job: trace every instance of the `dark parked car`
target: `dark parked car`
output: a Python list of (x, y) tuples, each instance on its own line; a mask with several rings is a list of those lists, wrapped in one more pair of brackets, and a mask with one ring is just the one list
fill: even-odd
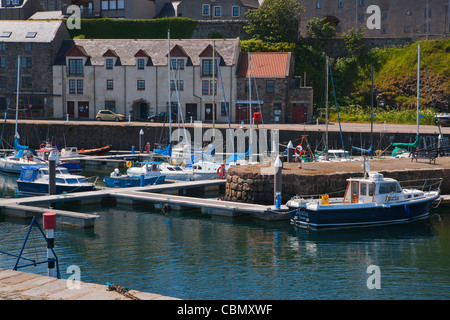
[[(165, 112), (161, 112), (157, 115), (154, 115), (149, 117), (148, 120), (151, 122), (169, 122), (168, 114)], [(172, 114), (172, 122), (177, 122), (177, 115), (173, 113)]]

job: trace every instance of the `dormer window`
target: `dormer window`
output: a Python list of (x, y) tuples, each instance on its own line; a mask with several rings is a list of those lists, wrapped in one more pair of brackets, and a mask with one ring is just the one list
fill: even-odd
[(171, 59), (171, 69), (178, 70), (183, 70), (185, 65), (185, 63), (184, 59)]
[(112, 58), (107, 58), (105, 61), (106, 69), (111, 70), (109, 69), (113, 69), (114, 61)]
[(150, 57), (146, 51), (142, 49), (141, 49), (134, 55), (135, 59), (135, 62), (138, 70), (144, 70), (145, 68), (145, 66), (151, 66), (152, 64), (151, 58)]
[(83, 59), (68, 59), (68, 63), (69, 69), (68, 68), (69, 75), (83, 75)]
[(140, 71), (141, 70), (145, 69), (145, 59), (141, 58), (138, 58), (137, 61), (137, 67)]

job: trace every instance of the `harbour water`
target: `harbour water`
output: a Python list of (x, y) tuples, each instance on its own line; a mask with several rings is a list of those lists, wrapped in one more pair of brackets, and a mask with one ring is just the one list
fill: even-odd
[[(61, 226), (55, 230), (55, 250), (58, 257), (62, 278), (70, 278), (74, 265), (80, 269), (80, 281), (103, 284), (110, 283), (132, 289), (184, 299), (283, 300), (308, 299), (450, 299), (450, 209), (443, 208), (433, 209), (429, 219), (407, 224), (368, 228), (316, 231), (294, 227), (287, 221), (267, 222), (246, 217), (228, 218), (205, 215), (198, 210), (164, 212), (149, 205), (134, 206), (105, 204), (93, 206), (75, 207), (69, 209), (97, 213), (102, 217), (95, 222), (95, 228), (86, 230)], [(29, 222), (0, 216), (0, 250), (18, 254), (24, 240)], [(34, 230), (24, 250), (24, 256), (34, 259), (45, 259), (46, 251), (45, 243)], [(0, 177), (10, 182), (3, 184), (3, 197), (13, 196), (14, 177)], [(370, 265), (379, 267), (378, 289), (370, 289), (371, 278)], [(14, 266), (15, 258), (0, 254), (0, 268), (9, 269)], [(21, 269), (22, 271), (46, 274), (46, 265)]]

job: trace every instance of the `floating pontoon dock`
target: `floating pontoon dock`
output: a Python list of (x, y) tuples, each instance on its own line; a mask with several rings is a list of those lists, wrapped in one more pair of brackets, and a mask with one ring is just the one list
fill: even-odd
[(182, 210), (186, 208), (200, 208), (203, 213), (231, 217), (243, 215), (250, 215), (265, 220), (281, 220), (288, 219), (287, 208), (283, 207), (278, 211), (272, 206), (224, 201), (213, 199), (184, 196), (178, 194), (185, 194), (187, 189), (201, 189), (205, 191), (219, 190), (220, 186), (225, 185), (227, 180), (204, 180), (200, 181), (173, 182), (165, 184), (141, 187), (125, 188), (106, 188), (94, 191), (30, 197), (4, 199), (0, 199), (0, 207), (5, 215), (20, 218), (30, 218), (36, 214), (47, 212), (55, 212), (62, 224), (84, 228), (92, 228), (99, 215), (53, 209), (55, 204), (72, 203), (83, 205), (99, 203), (104, 199), (111, 198), (118, 203), (131, 204), (150, 202), (157, 204), (164, 209)]

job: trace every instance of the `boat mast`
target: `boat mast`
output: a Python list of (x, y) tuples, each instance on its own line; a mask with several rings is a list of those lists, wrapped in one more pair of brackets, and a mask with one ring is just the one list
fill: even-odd
[(171, 122), (172, 124), (171, 117), (172, 110), (171, 105), (171, 79), (170, 75), (171, 67), (170, 45), (170, 28), (168, 31), (168, 93), (169, 113), (169, 145), (171, 141)]
[(325, 148), (326, 154), (325, 152), (326, 160), (328, 160), (328, 80), (329, 74), (328, 76), (329, 59), (327, 55), (326, 60), (326, 127), (325, 144)]
[(374, 68), (372, 64), (371, 71), (371, 98), (370, 102), (371, 108), (371, 146), (373, 146), (373, 94), (374, 76)]
[(213, 142), (215, 142), (215, 113), (216, 109), (215, 102), (216, 89), (215, 80), (216, 64), (215, 49), (215, 41), (213, 41), (213, 51), (212, 55), (213, 59), (212, 64), (212, 71), (213, 75), (212, 86), (213, 91), (212, 102), (212, 112), (213, 130)]
[(251, 74), (251, 62), (250, 53), (250, 49), (249, 47), (248, 56), (248, 65), (249, 85), (249, 125), (250, 129), (249, 134), (249, 162), (250, 162), (253, 155), (252, 138), (252, 116), (251, 118), (252, 110), (252, 90), (251, 81), (252, 83)]
[(416, 116), (417, 126), (417, 138), (419, 135), (419, 108), (420, 92), (419, 94), (420, 86), (420, 44), (418, 44), (418, 48), (417, 71), (417, 112)]
[(16, 102), (16, 113), (15, 132), (15, 138), (19, 139), (18, 128), (18, 116), (19, 102), (19, 98), (20, 80), (20, 70), (21, 58), (19, 54), (18, 58), (17, 75), (17, 83)]

